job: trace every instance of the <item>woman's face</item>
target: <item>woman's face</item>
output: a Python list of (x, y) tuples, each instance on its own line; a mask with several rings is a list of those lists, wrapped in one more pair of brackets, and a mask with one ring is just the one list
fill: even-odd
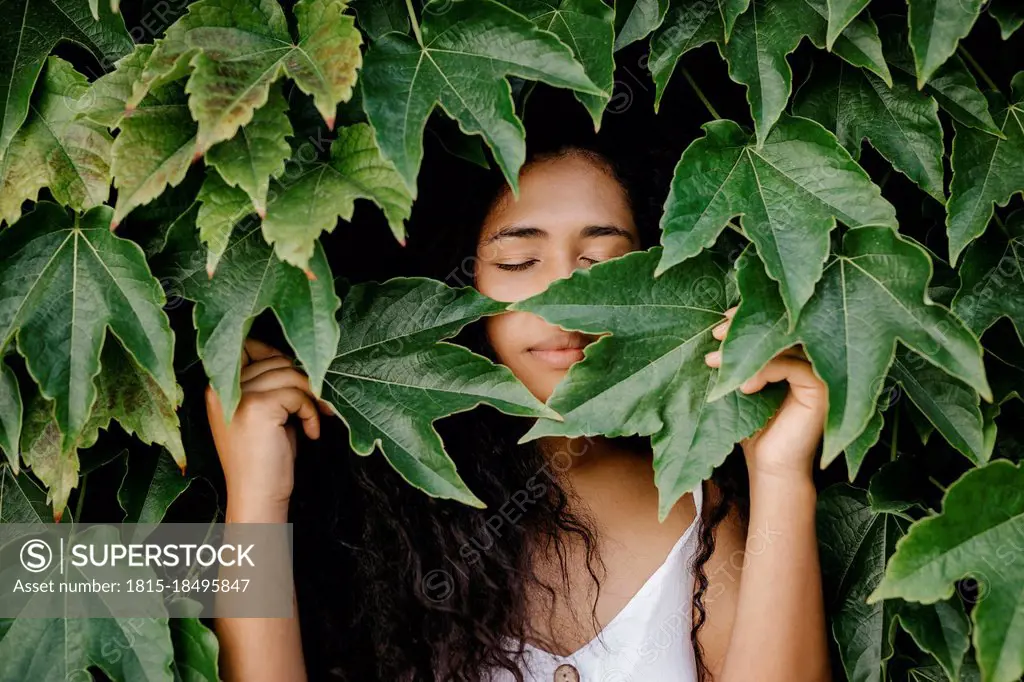
[[(640, 248), (639, 235), (622, 186), (600, 164), (579, 154), (532, 163), (520, 174), (520, 196), (517, 202), (506, 185), (503, 196), (484, 220), (478, 242), (475, 266), (476, 289), (498, 301), (519, 301), (545, 290), (552, 281), (569, 276), (575, 270)], [(485, 318), (486, 331), (500, 362), (508, 367), (538, 399), (546, 401), (571, 364), (583, 358), (582, 348), (598, 336), (565, 331), (532, 313), (512, 311)]]

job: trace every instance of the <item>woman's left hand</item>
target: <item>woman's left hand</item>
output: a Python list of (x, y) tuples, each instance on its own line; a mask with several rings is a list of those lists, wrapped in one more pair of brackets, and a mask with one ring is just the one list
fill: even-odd
[[(796, 474), (811, 477), (817, 447), (822, 435), (825, 416), (828, 408), (827, 388), (814, 372), (800, 345), (780, 352), (738, 389), (743, 393), (755, 393), (771, 382), (787, 381), (789, 389), (779, 409), (760, 431), (741, 441), (747, 463), (749, 475), (762, 474), (790, 476)], [(725, 312), (727, 320), (713, 329), (714, 338), (724, 340), (736, 310), (734, 306)], [(705, 361), (709, 366), (719, 367), (721, 363), (721, 349), (707, 354)]]

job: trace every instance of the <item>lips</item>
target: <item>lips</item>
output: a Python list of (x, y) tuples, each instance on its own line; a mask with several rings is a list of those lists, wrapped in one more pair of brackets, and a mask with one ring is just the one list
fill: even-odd
[(567, 332), (555, 336), (535, 345), (527, 350), (530, 355), (553, 369), (568, 369), (572, 364), (584, 358), (583, 348), (592, 340), (577, 332)]

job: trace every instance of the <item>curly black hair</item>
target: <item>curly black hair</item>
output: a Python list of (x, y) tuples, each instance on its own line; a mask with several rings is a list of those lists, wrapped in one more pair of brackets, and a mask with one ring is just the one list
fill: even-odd
[[(516, 444), (531, 422), (484, 406), (437, 421), (436, 426), (463, 480), (488, 507), (480, 509), (426, 495), (405, 482), (380, 455), (338, 457), (338, 445), (348, 440), (336, 419), (324, 425), (320, 441), (306, 443), (298, 460), (293, 508), (296, 586), (309, 679), (380, 680), (483, 680), (486, 668), (505, 668), (522, 682), (517, 660), (529, 635), (535, 643), (526, 612), (527, 597), (553, 600), (568, 589), (567, 550), (572, 539), (583, 545), (588, 573), (599, 591), (600, 554), (592, 520), (569, 510), (573, 491), (564, 489), (550, 471), (551, 455), (542, 452), (537, 441)], [(425, 272), (453, 286), (473, 285), (472, 261), (482, 219), (506, 186), (504, 177), (493, 165), (490, 171), (472, 170), (470, 182), (449, 174), (442, 178), (423, 178), (413, 226), (430, 216), (429, 237), (421, 242)], [(530, 130), (527, 164), (556, 155), (582, 154), (602, 164), (625, 189), (641, 236), (641, 249), (658, 243), (658, 223), (675, 156), (663, 150), (636, 148), (612, 134), (597, 135), (585, 126)], [(695, 621), (690, 633), (700, 681), (711, 678), (696, 636), (706, 617), (704, 597), (709, 583), (703, 567), (714, 550), (714, 530), (735, 505), (744, 519), (749, 515), (745, 464), (737, 448), (712, 476), (717, 494), (708, 497), (697, 527), (698, 550), (693, 560)], [(453, 340), (496, 361), (481, 322), (469, 325)], [(530, 557), (538, 550), (554, 551), (562, 568), (559, 581), (545, 581), (532, 569)], [(648, 437), (631, 436), (616, 440), (639, 452), (651, 452)], [(597, 632), (596, 599), (590, 615)]]

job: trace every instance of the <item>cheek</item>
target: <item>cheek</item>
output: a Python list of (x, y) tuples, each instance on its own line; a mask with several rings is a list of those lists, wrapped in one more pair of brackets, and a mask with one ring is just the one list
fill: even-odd
[(525, 351), (538, 337), (537, 328), (539, 324), (548, 326), (531, 313), (513, 311), (489, 317), (485, 321), (485, 329), (489, 340), (496, 353), (498, 362), (506, 366), (527, 389), (539, 400), (546, 401), (556, 385), (564, 375), (564, 371), (554, 371), (540, 365)]

